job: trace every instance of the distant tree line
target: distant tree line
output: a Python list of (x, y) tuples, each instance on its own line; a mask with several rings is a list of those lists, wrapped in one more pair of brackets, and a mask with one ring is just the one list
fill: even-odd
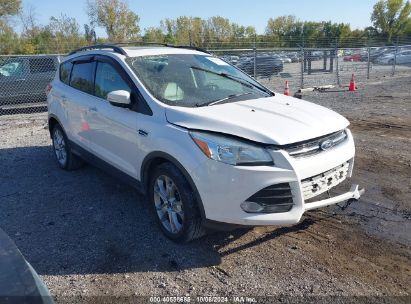
[[(140, 17), (130, 9), (126, 0), (86, 0), (86, 12), (89, 18), (89, 24), (80, 26), (75, 18), (63, 14), (49, 19), (48, 24), (42, 25), (37, 22), (34, 8), (29, 8), (23, 11), (21, 0), (0, 0), (0, 54), (27, 54), (50, 53), (65, 53), (74, 48), (89, 44), (111, 42), (128, 42), (135, 41), (165, 43), (196, 46), (208, 48), (227, 47), (268, 46), (273, 47), (333, 47), (337, 45), (341, 47), (356, 47), (365, 46), (371, 43), (394, 44), (398, 38), (411, 41), (411, 3), (407, 0), (381, 0), (376, 3), (370, 16), (372, 26), (362, 29), (352, 29), (348, 23), (336, 23), (329, 21), (316, 22), (299, 20), (294, 16), (282, 16), (268, 19), (264, 35), (257, 35), (255, 27), (241, 25), (232, 22), (228, 19), (220, 16), (216, 16), (204, 19), (198, 17), (182, 16), (175, 19), (163, 19), (158, 26), (146, 28), (142, 32), (139, 26)], [(105, 29), (106, 37), (96, 37), (96, 31), (97, 27)], [(22, 29), (19, 33), (14, 29), (17, 25)]]

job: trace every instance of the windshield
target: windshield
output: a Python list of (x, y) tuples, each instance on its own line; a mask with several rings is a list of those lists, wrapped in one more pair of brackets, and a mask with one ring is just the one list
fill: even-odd
[(148, 90), (159, 100), (169, 105), (188, 107), (202, 106), (235, 101), (260, 98), (271, 96), (272, 94), (253, 79), (234, 67), (222, 60), (218, 58), (210, 56), (189, 54), (173, 54), (169, 55), (164, 55), (133, 57), (127, 58), (127, 62)]
[(9, 62), (1, 66), (0, 67), (0, 75), (8, 77), (22, 73), (23, 69), (23, 65), (21, 61), (17, 61), (13, 62)]

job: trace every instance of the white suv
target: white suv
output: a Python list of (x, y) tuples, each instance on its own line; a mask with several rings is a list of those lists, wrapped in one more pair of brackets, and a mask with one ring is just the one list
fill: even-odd
[(349, 191), (337, 196), (316, 201), (311, 198), (329, 190), (352, 174), (355, 151), (353, 137), (347, 127), (350, 123), (337, 113), (315, 104), (272, 92), (230, 64), (201, 50), (171, 46), (127, 47), (100, 45), (77, 50), (64, 59), (55, 78), (48, 88), (49, 127), (58, 164), (65, 170), (75, 169), (85, 160), (110, 171), (145, 192), (162, 230), (171, 240), (183, 242), (202, 236), (205, 227), (272, 225), (297, 223), (305, 211), (357, 198), (364, 192), (354, 185)]

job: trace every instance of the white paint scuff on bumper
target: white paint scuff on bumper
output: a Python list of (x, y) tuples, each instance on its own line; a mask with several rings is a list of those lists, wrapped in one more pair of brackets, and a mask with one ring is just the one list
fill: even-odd
[(358, 200), (365, 191), (365, 189), (359, 189), (359, 185), (352, 185), (350, 191), (347, 192), (337, 196), (322, 200), (305, 204), (303, 209), (307, 211), (335, 204), (349, 200), (354, 199), (354, 200)]

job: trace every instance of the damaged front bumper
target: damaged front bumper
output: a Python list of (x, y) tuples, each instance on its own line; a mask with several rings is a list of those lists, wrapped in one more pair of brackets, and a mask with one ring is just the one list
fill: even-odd
[(359, 200), (359, 199), (365, 192), (365, 188), (359, 189), (359, 185), (353, 184), (348, 192), (342, 194), (337, 196), (331, 197), (327, 199), (322, 200), (304, 204), (304, 210), (307, 211), (339, 203), (349, 201), (349, 202)]
[[(210, 160), (203, 164), (193, 174), (204, 208), (206, 220), (222, 223), (251, 226), (272, 225), (284, 225), (295, 224), (299, 222), (304, 212), (315, 209), (347, 201), (358, 200), (365, 191), (357, 185), (353, 185), (350, 190), (342, 194), (322, 200), (313, 201), (322, 194), (326, 193), (352, 176), (355, 152), (354, 142), (351, 133), (347, 130), (348, 136), (346, 140), (334, 148), (309, 157), (293, 158), (285, 150), (274, 150), (270, 152), (276, 166), (232, 166)], [(255, 203), (264, 206), (270, 204), (270, 198), (274, 201), (282, 200), (276, 208), (269, 208), (259, 210)]]

